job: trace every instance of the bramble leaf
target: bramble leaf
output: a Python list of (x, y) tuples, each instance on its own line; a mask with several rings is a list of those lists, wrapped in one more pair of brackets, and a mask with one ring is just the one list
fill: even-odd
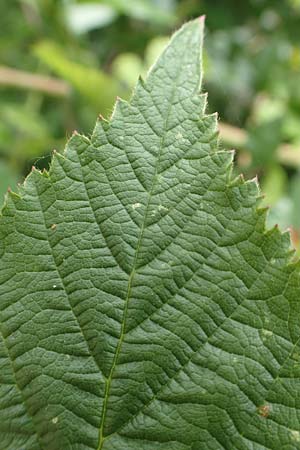
[(205, 114), (206, 96), (200, 95), (203, 22), (203, 17), (187, 24), (176, 33), (145, 81), (140, 79), (129, 103), (118, 99), (110, 121), (99, 119), (91, 139), (74, 133), (64, 155), (54, 154), (49, 173), (33, 170), (18, 193), (9, 193), (0, 219), (0, 450), (229, 450), (300, 449), (300, 264), (292, 262), (289, 235), (276, 229), (265, 230), (266, 209), (259, 208), (260, 195), (256, 180), (232, 179), (232, 153), (220, 150), (217, 138), (217, 116)]

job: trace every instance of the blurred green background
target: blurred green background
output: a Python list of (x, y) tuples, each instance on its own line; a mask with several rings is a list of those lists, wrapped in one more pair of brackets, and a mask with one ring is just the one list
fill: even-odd
[(46, 169), (53, 149), (62, 150), (67, 138), (75, 129), (86, 134), (90, 133), (97, 115), (109, 116), (117, 95), (128, 98), (139, 73), (144, 74), (165, 45), (167, 36), (185, 21), (203, 14), (207, 15), (204, 66), (205, 70), (204, 87), (209, 93), (209, 110), (219, 112), (221, 140), (224, 146), (236, 149), (236, 173), (243, 172), (247, 178), (258, 175), (264, 196), (263, 204), (272, 206), (268, 219), (270, 225), (277, 223), (284, 229), (290, 226), (294, 244), (299, 250), (300, 218), (300, 0), (104, 0), (100, 1), (68, 0), (0, 0), (0, 203), (9, 185), (14, 190), (34, 165)]

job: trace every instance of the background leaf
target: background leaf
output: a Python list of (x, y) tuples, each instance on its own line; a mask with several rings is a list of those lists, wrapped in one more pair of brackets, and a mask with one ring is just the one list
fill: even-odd
[[(104, 111), (110, 108), (118, 92), (120, 93), (120, 86), (113, 80), (109, 78), (106, 74), (95, 68), (87, 67), (79, 63), (72, 61), (65, 55), (63, 50), (53, 43), (44, 41), (46, 42), (40, 42), (35, 48), (35, 53), (43, 63), (47, 64), (54, 72), (72, 84), (76, 90), (84, 96), (87, 101)], [(94, 96), (97, 92), (101, 93), (101, 107), (98, 96)]]
[(18, 177), (16, 173), (11, 170), (9, 166), (2, 162), (0, 165), (0, 193), (1, 201), (3, 201), (4, 197), (4, 195), (6, 192), (8, 188), (10, 188), (14, 190), (16, 190), (17, 180), (18, 182)]

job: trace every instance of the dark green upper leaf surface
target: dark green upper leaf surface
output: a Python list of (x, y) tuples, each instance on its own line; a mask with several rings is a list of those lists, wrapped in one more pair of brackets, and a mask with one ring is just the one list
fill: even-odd
[(0, 450), (229, 450), (300, 449), (300, 264), (292, 263), (289, 236), (275, 228), (265, 232), (265, 209), (259, 209), (259, 192), (256, 181), (231, 178), (232, 154), (219, 149), (217, 139), (217, 116), (205, 116), (206, 96), (200, 95), (203, 18), (185, 25), (174, 37), (144, 82), (140, 80), (129, 104), (118, 99), (110, 122), (99, 120), (91, 139), (75, 134), (69, 141), (65, 155), (54, 155), (49, 174), (33, 170), (18, 194), (10, 193), (0, 219)]

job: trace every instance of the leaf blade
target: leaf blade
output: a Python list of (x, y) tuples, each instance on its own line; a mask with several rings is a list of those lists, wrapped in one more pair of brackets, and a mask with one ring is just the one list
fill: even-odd
[[(300, 287), (299, 264), (292, 264), (289, 237), (276, 229), (265, 231), (266, 210), (259, 209), (259, 190), (255, 180), (231, 179), (233, 155), (218, 148), (216, 115), (205, 115), (206, 97), (200, 94), (203, 21), (198, 19), (185, 25), (175, 36), (144, 82), (140, 79), (130, 103), (118, 100), (110, 122), (99, 120), (91, 139), (75, 134), (68, 143), (65, 155), (54, 155), (49, 174), (32, 171), (19, 195), (10, 193), (0, 221), (0, 292), (1, 356), (14, 390), (23, 393), (16, 400), (23, 408), (9, 412), (2, 431), (8, 450), (15, 448), (9, 432), (17, 412), (28, 428), (24, 440), (25, 448), (99, 450), (240, 449), (295, 448), (300, 437), (297, 413), (300, 401), (290, 393), (299, 391), (299, 297)], [(5, 383), (0, 382), (0, 390), (5, 393)]]

